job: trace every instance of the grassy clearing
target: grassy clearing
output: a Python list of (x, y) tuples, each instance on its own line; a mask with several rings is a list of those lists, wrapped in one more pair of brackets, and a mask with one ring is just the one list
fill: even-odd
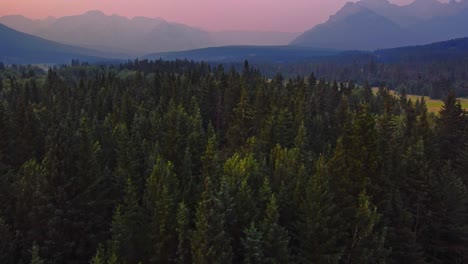
[[(414, 95), (407, 95), (407, 98), (412, 100), (414, 102), (419, 99), (420, 100), (423, 96), (426, 101), (426, 104), (429, 112), (431, 112), (436, 113), (440, 111), (443, 105), (443, 101), (442, 100), (432, 99), (426, 96)], [(458, 98), (460, 101), (463, 108), (464, 109), (468, 111), (468, 99), (466, 98)], [(390, 94), (397, 96), (397, 93), (393, 90), (389, 90)], [(374, 93), (378, 93), (378, 88), (373, 88)]]

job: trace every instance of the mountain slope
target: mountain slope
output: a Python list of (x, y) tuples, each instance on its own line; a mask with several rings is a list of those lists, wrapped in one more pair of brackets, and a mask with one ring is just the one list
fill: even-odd
[(267, 46), (274, 46), (287, 45), (298, 36), (300, 35), (300, 33), (288, 32), (264, 31), (219, 31), (217, 32), (210, 32), (211, 38), (215, 46), (244, 45)]
[(429, 20), (421, 22), (415, 25), (414, 26), (414, 31), (420, 32), (424, 37), (426, 43), (432, 42), (443, 41), (449, 39), (468, 37), (468, 27), (465, 25), (468, 25), (468, 8), (459, 11), (453, 15), (441, 17), (436, 17)]
[(68, 63), (73, 59), (78, 59), (91, 62), (102, 60), (104, 59), (99, 57), (99, 53), (95, 51), (62, 44), (54, 42), (30, 35), (14, 30), (0, 23), (0, 61), (8, 63), (39, 63), (43, 64)]
[(168, 60), (185, 59), (197, 61), (220, 62), (242, 62), (247, 59), (251, 62), (273, 62), (278, 63), (296, 61), (313, 60), (325, 56), (337, 55), (338, 51), (321, 49), (316, 49), (304, 47), (282, 46), (225, 46), (223, 47), (219, 47), (199, 49), (177, 52), (168, 52), (151, 54), (146, 56), (146, 58), (153, 59), (161, 59)]
[(294, 45), (348, 49), (369, 50), (389, 48), (401, 46), (425, 44), (455, 38), (468, 36), (468, 13), (468, 0), (454, 1), (447, 3), (442, 3), (436, 0), (416, 0), (410, 4), (403, 6), (392, 4), (387, 0), (362, 0), (355, 3), (349, 2), (326, 22), (315, 27), (301, 35), (290, 44)]
[(171, 23), (159, 18), (154, 18), (137, 17), (130, 19), (122, 16), (112, 15), (106, 15), (99, 11), (90, 11), (84, 14), (63, 17), (47, 21), (43, 20), (33, 20), (17, 16), (9, 16), (0, 18), (0, 22), (12, 28), (34, 35), (57, 42), (116, 53), (120, 53), (132, 56), (137, 56), (148, 53), (161, 51), (190, 49), (210, 46), (212, 43), (208, 33), (198, 29), (181, 24)]
[(299, 46), (307, 46), (319, 48), (326, 47), (336, 49), (356, 49), (361, 50), (392, 47), (400, 45), (407, 39), (411, 38), (410, 34), (405, 30), (390, 20), (374, 12), (367, 8), (355, 3), (347, 3), (337, 14), (333, 16), (325, 23), (317, 26), (295, 39), (291, 44)]
[(374, 54), (379, 61), (384, 62), (406, 62), (415, 63), (435, 61), (448, 61), (454, 59), (468, 59), (468, 38), (462, 38), (458, 39), (454, 39), (446, 41), (433, 43), (426, 45), (412, 46), (389, 49), (375, 51)]
[(238, 45), (286, 45), (301, 33), (249, 31), (227, 31), (209, 32), (182, 24), (169, 22), (159, 18), (135, 17), (131, 19), (116, 15), (109, 16), (99, 11), (90, 11), (83, 14), (58, 18), (50, 18), (43, 20), (34, 20), (18, 15), (0, 17), (0, 22), (16, 30), (54, 41), (113, 53), (123, 58), (138, 56), (145, 54), (157, 52), (178, 51), (217, 46)]

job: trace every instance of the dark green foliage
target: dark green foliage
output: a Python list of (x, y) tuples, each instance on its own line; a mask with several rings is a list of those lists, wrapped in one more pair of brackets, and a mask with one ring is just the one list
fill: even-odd
[(226, 202), (222, 196), (226, 193), (221, 193), (220, 197), (215, 193), (208, 177), (205, 184), (205, 189), (196, 211), (196, 224), (194, 233), (192, 239), (192, 259), (193, 263), (200, 264), (215, 263), (219, 264), (232, 262), (232, 251), (231, 240), (229, 237), (226, 227), (226, 212), (227, 204), (223, 204)]
[(189, 209), (186, 206), (183, 202), (179, 204), (177, 215), (177, 229), (176, 227), (178, 244), (177, 251), (177, 263), (182, 264), (186, 264), (191, 263), (190, 246), (190, 215)]
[(122, 204), (117, 206), (114, 213), (110, 229), (111, 235), (111, 239), (109, 243), (108, 257), (113, 258), (114, 257), (126, 263), (136, 263), (141, 260), (145, 255), (145, 248), (149, 246), (149, 242), (146, 238), (146, 229), (147, 222), (145, 222), (144, 213), (143, 209), (140, 204), (140, 198), (135, 186), (132, 181), (128, 179)]
[(467, 263), (467, 233), (468, 131), (467, 116), (453, 95), (449, 95), (439, 116), (428, 113), (424, 100), (413, 102), (404, 96), (394, 98), (383, 86), (375, 95), (367, 84), (363, 88), (350, 82), (330, 82), (311, 75), (307, 80), (300, 76), (289, 79), (279, 75), (269, 81), (247, 63), (243, 64), (240, 72), (184, 61), (167, 62), (146, 60), (111, 66), (79, 65), (57, 67), (45, 72), (32, 66), (7, 66), (0, 71), (3, 88), (0, 93), (0, 263), (7, 263), (80, 263), (107, 264), (160, 263), (278, 263)]
[(262, 263), (264, 258), (262, 248), (262, 232), (258, 230), (253, 222), (248, 228), (247, 227), (244, 231), (245, 238), (241, 240), (244, 248), (244, 259), (243, 263), (249, 263), (247, 264), (258, 263)]
[(430, 212), (427, 236), (427, 245), (426, 249), (428, 253), (430, 261), (436, 263), (465, 263), (468, 256), (468, 251), (466, 247), (468, 243), (468, 228), (466, 206), (468, 202), (468, 193), (466, 187), (458, 176), (451, 168), (450, 164), (447, 163), (434, 178), (432, 181)]
[(338, 263), (343, 256), (344, 247), (338, 243), (343, 238), (347, 223), (342, 220), (342, 216), (335, 202), (335, 196), (333, 190), (331, 189), (329, 175), (326, 168), (324, 159), (320, 158), (317, 163), (316, 173), (309, 180), (307, 184), (301, 206), (301, 214), (298, 222), (297, 235), (301, 244), (298, 257), (302, 263)]
[(263, 235), (263, 247), (264, 263), (286, 263), (290, 260), (288, 245), (289, 247), (289, 239), (287, 230), (279, 225), (279, 216), (278, 207), (276, 199), (274, 195), (272, 195), (266, 207), (263, 219), (261, 223), (261, 228)]
[(462, 108), (460, 103), (456, 98), (454, 94), (450, 93), (446, 98), (443, 106), (440, 112), (440, 117), (438, 127), (438, 137), (439, 153), (441, 160), (447, 161), (451, 161), (453, 166), (460, 163), (461, 154), (467, 141), (465, 133), (466, 128), (468, 125), (468, 120)]
[(39, 246), (35, 243), (34, 243), (31, 250), (31, 264), (44, 264), (44, 260), (42, 258), (41, 260)]
[(11, 253), (13, 252), (12, 243), (11, 243), (14, 239), (12, 231), (10, 226), (6, 224), (3, 218), (0, 218), (0, 261), (3, 263), (10, 263), (13, 261), (13, 257)]

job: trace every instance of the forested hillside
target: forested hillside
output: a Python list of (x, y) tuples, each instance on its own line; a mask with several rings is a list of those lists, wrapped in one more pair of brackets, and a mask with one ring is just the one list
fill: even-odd
[(95, 264), (154, 263), (462, 263), (468, 263), (468, 116), (450, 92), (439, 115), (428, 113), (425, 102), (393, 97), (384, 87), (374, 94), (369, 86), (359, 87), (349, 82), (338, 83), (316, 78), (313, 74), (286, 80), (279, 75), (269, 80), (247, 64), (239, 72), (186, 61), (136, 61), (116, 66), (79, 65), (59, 67), (47, 71), (25, 66), (0, 66), (0, 263), (91, 263)]

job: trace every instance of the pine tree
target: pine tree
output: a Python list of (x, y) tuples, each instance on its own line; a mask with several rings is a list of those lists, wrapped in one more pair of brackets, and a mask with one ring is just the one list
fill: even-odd
[(5, 223), (5, 221), (1, 216), (0, 219), (0, 262), (3, 263), (13, 263), (13, 256), (14, 242), (13, 244), (14, 239), (13, 234), (9, 225)]
[(107, 264), (105, 253), (105, 252), (101, 245), (100, 245), (96, 253), (93, 257), (90, 262), (90, 264)]
[(282, 216), (281, 221), (283, 223), (292, 224), (294, 218), (295, 218), (298, 211), (298, 205), (295, 199), (299, 196), (295, 193), (298, 186), (303, 182), (305, 171), (305, 166), (301, 160), (301, 156), (299, 150), (296, 148), (292, 149), (282, 148), (278, 145), (270, 152), (270, 158), (271, 174), (270, 181), (272, 190), (278, 195), (278, 204)]
[(40, 249), (38, 245), (34, 242), (32, 247), (31, 254), (31, 264), (43, 264), (44, 262), (44, 261), (40, 256)]
[(289, 259), (289, 251), (288, 247), (289, 243), (289, 238), (287, 230), (279, 225), (279, 220), (280, 216), (278, 211), (278, 207), (275, 195), (272, 195), (270, 198), (261, 223), (261, 230), (263, 234), (263, 248), (264, 262), (273, 264), (288, 263)]
[(356, 211), (355, 220), (351, 226), (351, 237), (347, 244), (347, 248), (343, 257), (347, 263), (385, 263), (388, 253), (388, 252), (384, 247), (386, 233), (385, 229), (381, 231), (378, 230), (378, 223), (380, 219), (380, 216), (377, 211), (377, 208), (370, 203), (370, 199), (364, 191), (359, 195), (358, 202), (358, 206)]
[(222, 209), (224, 206), (215, 194), (208, 177), (205, 184), (205, 190), (199, 203), (196, 214), (196, 227), (192, 239), (191, 247), (192, 251), (192, 260), (194, 264), (205, 264), (212, 263), (217, 264), (232, 263), (232, 254), (231, 239), (226, 230), (225, 223), (225, 215)]
[(444, 161), (451, 160), (453, 166), (458, 166), (460, 157), (465, 142), (465, 138), (463, 135), (467, 122), (467, 118), (459, 101), (458, 101), (453, 93), (449, 93), (444, 102), (444, 104), (440, 112), (440, 116), (437, 127), (438, 131), (438, 135), (439, 155), (441, 160)]
[[(258, 186), (261, 184), (259, 176), (259, 165), (251, 153), (245, 155), (247, 156), (242, 158), (240, 154), (236, 153), (229, 159), (225, 162), (224, 169), (224, 174), (221, 180), (220, 194), (223, 195), (229, 194), (230, 197), (225, 197), (228, 201), (231, 197), (234, 201), (234, 218), (227, 218), (227, 224), (230, 228), (231, 234), (234, 238), (232, 242), (233, 248), (236, 250), (241, 248), (241, 243), (240, 239), (243, 229), (250, 225), (255, 216), (255, 211), (256, 205), (254, 197), (254, 193), (251, 186)], [(229, 204), (231, 202), (227, 201), (225, 202)]]
[(177, 264), (187, 264), (191, 263), (190, 248), (190, 213), (184, 202), (180, 202), (179, 205), (177, 215), (177, 229), (176, 227), (178, 244), (177, 253)]
[(152, 251), (152, 260), (159, 263), (164, 263), (175, 258), (176, 246), (175, 230), (176, 212), (176, 205), (178, 193), (178, 184), (177, 179), (173, 171), (173, 166), (171, 162), (165, 162), (160, 158), (158, 158), (155, 165), (152, 173), (148, 179), (146, 184), (147, 188), (145, 193), (146, 209), (150, 216), (149, 230), (151, 239)]
[(143, 210), (140, 204), (140, 199), (136, 188), (131, 179), (128, 179), (124, 198), (122, 204), (117, 206), (113, 218), (111, 226), (111, 238), (109, 251), (110, 259), (113, 255), (117, 260), (122, 260), (126, 262), (135, 263), (141, 260), (145, 255), (145, 249), (148, 244), (147, 235), (145, 232), (146, 224), (144, 217)]
[(11, 155), (11, 151), (10, 146), (11, 148), (10, 126), (8, 121), (8, 117), (4, 106), (2, 102), (0, 102), (0, 173), (4, 173), (11, 165), (12, 158), (13, 158)]
[(254, 110), (250, 103), (249, 95), (246, 87), (242, 86), (240, 95), (240, 99), (238, 103), (236, 108), (233, 109), (233, 114), (231, 123), (229, 129), (227, 133), (228, 138), (231, 147), (235, 148), (236, 146), (240, 146), (244, 144), (246, 139), (251, 136), (253, 125), (252, 127), (252, 122), (255, 116)]
[(468, 202), (468, 192), (466, 187), (452, 168), (451, 164), (446, 163), (432, 181), (432, 190), (431, 194), (432, 198), (429, 205), (431, 214), (427, 226), (427, 231), (423, 237), (427, 252), (430, 261), (436, 263), (465, 263), (468, 259), (468, 250), (466, 246), (468, 243), (468, 225), (466, 220), (468, 216), (466, 206)]
[(48, 223), (50, 221), (51, 209), (49, 197), (46, 188), (45, 190), (46, 183), (45, 179), (44, 168), (34, 160), (32, 160), (25, 163), (17, 174), (14, 186), (14, 190), (16, 194), (15, 205), (15, 228), (19, 234), (23, 234), (23, 238), (18, 246), (23, 249), (21, 258), (25, 259), (29, 258), (27, 250), (29, 250), (31, 241), (37, 241), (42, 244), (47, 238), (49, 230)]
[(381, 217), (371, 199), (367, 194), (367, 190), (372, 190), (372, 182), (378, 173), (379, 164), (379, 160), (377, 144), (377, 132), (375, 126), (375, 121), (369, 112), (368, 107), (365, 105), (360, 107), (354, 120), (346, 125), (345, 134), (339, 139), (332, 158), (329, 163), (329, 169), (331, 177), (331, 184), (332, 188), (336, 193), (336, 202), (339, 209), (343, 212), (343, 216), (348, 222), (348, 227), (344, 241), (341, 245), (345, 247), (343, 258), (346, 262), (364, 263), (367, 261), (376, 262), (380, 262), (384, 260), (386, 256), (386, 252), (384, 247), (385, 235), (385, 227), (380, 226), (379, 223)]
[(243, 263), (249, 264), (253, 264), (262, 263), (264, 258), (263, 253), (263, 249), (262, 232), (258, 230), (254, 222), (252, 222), (250, 226), (244, 230), (245, 238), (242, 239), (244, 258)]
[[(204, 152), (201, 157), (202, 165), (202, 175), (204, 180), (208, 177), (213, 177), (220, 173), (221, 166), (220, 155), (218, 149), (218, 144), (216, 135), (212, 126), (209, 125), (208, 130), (208, 141)], [(215, 178), (215, 183), (217, 182), (217, 178)]]
[(317, 162), (315, 175), (311, 178), (307, 184), (302, 204), (297, 226), (297, 234), (299, 246), (298, 255), (301, 263), (338, 263), (342, 257), (344, 249), (338, 242), (344, 237), (348, 223), (341, 220), (342, 216), (335, 203), (333, 191), (330, 187), (329, 178), (323, 156)]

